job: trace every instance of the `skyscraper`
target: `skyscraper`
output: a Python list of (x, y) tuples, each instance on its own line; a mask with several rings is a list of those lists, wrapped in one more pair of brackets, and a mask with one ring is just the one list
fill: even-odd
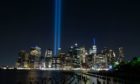
[(46, 66), (47, 68), (51, 68), (52, 66), (52, 50), (51, 49), (47, 49), (45, 53), (45, 58)]
[(20, 50), (18, 54), (19, 55), (16, 63), (16, 67), (19, 68), (29, 68), (29, 55), (26, 51), (22, 50)]
[(119, 49), (119, 57), (118, 58), (119, 62), (122, 62), (124, 59), (124, 49), (125, 48), (121, 47)]
[(92, 50), (93, 54), (93, 59), (92, 57), (93, 61), (94, 65), (95, 64), (97, 52), (96, 41), (94, 37), (93, 39), (93, 43), (94, 43), (92, 47), (93, 52)]
[(30, 67), (33, 68), (39, 68), (40, 64), (39, 66), (40, 62), (41, 54), (41, 48), (37, 46), (35, 47), (30, 48), (30, 53), (29, 51), (30, 55), (29, 57), (30, 61)]

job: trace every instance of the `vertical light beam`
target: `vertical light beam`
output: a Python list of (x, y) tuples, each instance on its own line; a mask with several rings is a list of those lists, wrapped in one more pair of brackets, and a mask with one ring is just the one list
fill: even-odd
[(93, 38), (93, 44), (96, 45), (96, 40), (97, 39)]
[(59, 1), (58, 6), (58, 48), (61, 48), (61, 0), (57, 0)]
[(55, 15), (54, 20), (54, 56), (56, 56), (58, 52), (58, 48), (60, 48), (61, 44), (61, 0), (55, 0), (55, 10), (54, 8), (55, 12), (54, 10)]

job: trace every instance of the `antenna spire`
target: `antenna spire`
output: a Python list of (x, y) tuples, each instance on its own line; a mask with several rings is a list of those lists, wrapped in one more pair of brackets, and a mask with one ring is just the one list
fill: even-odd
[(93, 44), (96, 45), (96, 40), (97, 39), (93, 38)]

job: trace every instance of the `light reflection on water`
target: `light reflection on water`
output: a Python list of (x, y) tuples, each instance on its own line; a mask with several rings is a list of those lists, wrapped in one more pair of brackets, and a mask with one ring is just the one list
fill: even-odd
[(70, 76), (67, 74), (67, 76), (63, 73), (60, 71), (29, 71), (28, 74), (26, 83), (29, 84), (27, 83), (32, 84), (62, 84), (66, 78), (66, 77)]
[(28, 71), (20, 70), (10, 70), (12, 71), (6, 70), (2, 70), (4, 71), (0, 71), (0, 84), (77, 84), (73, 81), (77, 81), (75, 79), (77, 78), (73, 72), (69, 72), (55, 71), (40, 71), (34, 70), (30, 71), (26, 70)]
[(99, 78), (91, 76), (77, 74), (71, 71), (68, 72), (64, 71), (66, 72), (60, 71), (36, 71), (38, 70), (27, 71), (19, 70), (21, 71), (14, 70), (12, 71), (0, 71), (0, 84), (140, 84), (140, 83), (135, 83), (133, 82), (129, 83), (126, 81), (122, 80), (118, 78), (119, 79), (109, 78), (108, 80), (108, 77), (103, 78)]

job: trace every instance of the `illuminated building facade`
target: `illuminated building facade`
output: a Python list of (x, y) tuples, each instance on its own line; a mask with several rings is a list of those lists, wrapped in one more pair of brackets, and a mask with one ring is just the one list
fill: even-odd
[(68, 70), (72, 68), (72, 59), (70, 55), (68, 53), (67, 55), (65, 54), (63, 58), (63, 64), (62, 62), (63, 66), (64, 67)]
[(93, 66), (95, 69), (98, 68), (96, 69), (101, 68), (107, 68), (108, 66), (107, 62), (107, 58), (106, 55), (102, 54), (104, 53), (99, 53), (95, 56), (94, 57), (94, 62)]
[(108, 68), (113, 65), (116, 61), (119, 61), (115, 59), (117, 59), (116, 53), (111, 49), (105, 47), (101, 52), (102, 53), (97, 53), (97, 55), (93, 58), (95, 58), (94, 63), (94, 67), (99, 68)]
[(81, 66), (81, 62), (80, 49), (78, 46), (77, 42), (74, 46), (74, 47), (71, 48), (71, 52), (70, 52), (72, 59), (73, 67), (75, 68), (79, 68)]
[(125, 48), (121, 47), (119, 49), (119, 54), (118, 61), (120, 62), (124, 61), (124, 49)]
[(37, 46), (35, 47), (30, 48), (30, 52), (29, 50), (30, 55), (29, 60), (30, 58), (30, 67), (33, 68), (39, 68), (41, 66), (39, 65), (43, 63), (40, 63), (41, 53), (41, 48)]
[(18, 54), (19, 56), (16, 63), (16, 67), (21, 67), (28, 68), (29, 66), (29, 55), (26, 51), (22, 50), (21, 51), (20, 50)]
[(26, 51), (22, 50), (20, 50), (18, 54), (19, 56), (16, 63), (16, 67), (24, 67), (24, 59)]
[(61, 61), (60, 57), (53, 57), (52, 60), (52, 68), (61, 68), (62, 66), (61, 65)]
[(52, 66), (52, 59), (53, 55), (52, 54), (52, 50), (51, 49), (47, 49), (45, 53), (45, 57), (46, 65), (47, 68), (51, 68)]

